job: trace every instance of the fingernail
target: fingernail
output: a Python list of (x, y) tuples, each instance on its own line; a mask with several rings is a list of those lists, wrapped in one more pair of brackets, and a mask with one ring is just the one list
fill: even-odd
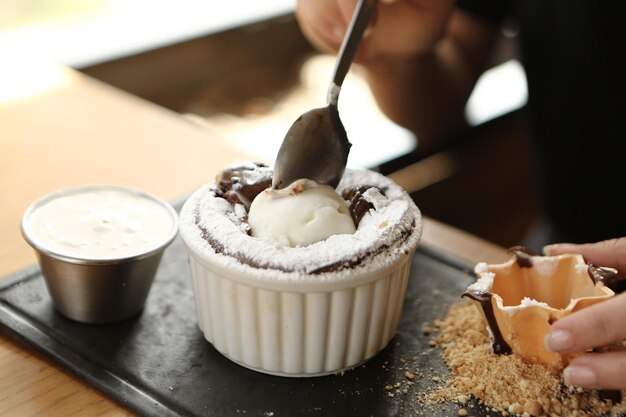
[(544, 255), (549, 256), (550, 256), (553, 249), (558, 245), (554, 244), (549, 244), (551, 245), (545, 245), (542, 249)]
[(569, 331), (557, 329), (549, 332), (544, 338), (544, 345), (546, 349), (550, 351), (557, 352), (565, 351), (569, 349), (574, 346), (574, 339), (572, 335)]
[(565, 368), (563, 372), (563, 376), (565, 384), (570, 385), (585, 387), (593, 387), (597, 384), (597, 379), (592, 369), (584, 366), (576, 365), (572, 364)]
[(385, 3), (390, 4), (395, 2), (397, 0), (380, 0), (381, 3)]

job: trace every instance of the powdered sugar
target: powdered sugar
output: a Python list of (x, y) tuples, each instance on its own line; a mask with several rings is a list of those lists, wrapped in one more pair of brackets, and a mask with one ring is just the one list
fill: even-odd
[(495, 273), (487, 271), (480, 273), (477, 281), (467, 287), (468, 290), (473, 290), (490, 292), (492, 289), (495, 276)]
[[(225, 200), (214, 195), (215, 184), (207, 184), (195, 192), (186, 202), (180, 216), (180, 228), (183, 239), (192, 249), (224, 267), (239, 269), (255, 268), (267, 278), (292, 280), (303, 279), (313, 273), (318, 280), (327, 280), (335, 277), (349, 275), (352, 268), (361, 268), (366, 262), (368, 268), (379, 269), (393, 264), (396, 259), (414, 250), (421, 235), (421, 219), (420, 212), (408, 195), (388, 178), (372, 171), (347, 169), (337, 189), (339, 193), (350, 186), (361, 185), (372, 185), (384, 190), (385, 195), (374, 189), (367, 190), (363, 195), (375, 208), (363, 217), (355, 233), (348, 235), (335, 235), (323, 241), (302, 247), (285, 247), (269, 239), (253, 238), (246, 233), (248, 229), (245, 210), (240, 204), (234, 206)], [(319, 274), (327, 270), (333, 273)]]

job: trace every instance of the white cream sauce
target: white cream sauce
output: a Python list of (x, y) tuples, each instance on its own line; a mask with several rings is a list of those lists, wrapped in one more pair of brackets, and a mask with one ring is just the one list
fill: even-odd
[(113, 188), (90, 189), (56, 197), (35, 208), (31, 213), (26, 223), (27, 233), (31, 240), (44, 249), (60, 255), (88, 259), (104, 259), (121, 258), (138, 255), (158, 247), (171, 237), (175, 221), (168, 208), (145, 196), (121, 189)]

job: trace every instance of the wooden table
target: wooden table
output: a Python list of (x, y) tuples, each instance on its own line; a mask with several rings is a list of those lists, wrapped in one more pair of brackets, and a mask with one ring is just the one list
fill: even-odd
[[(44, 194), (64, 187), (95, 183), (111, 183), (139, 188), (171, 201), (184, 196), (211, 178), (219, 169), (246, 156), (214, 139), (218, 133), (196, 125), (179, 115), (108, 86), (64, 67), (45, 62), (16, 59), (9, 63), (5, 59), (0, 69), (0, 214), (0, 278), (36, 262), (33, 253), (20, 236), (19, 227), (22, 214), (30, 203)], [(56, 364), (31, 349), (16, 343), (0, 333), (0, 416), (116, 416), (132, 414), (68, 373)], [(508, 257), (501, 248), (430, 219), (425, 218), (423, 242), (472, 261), (500, 261)], [(397, 181), (402, 185), (402, 177), (398, 176)]]

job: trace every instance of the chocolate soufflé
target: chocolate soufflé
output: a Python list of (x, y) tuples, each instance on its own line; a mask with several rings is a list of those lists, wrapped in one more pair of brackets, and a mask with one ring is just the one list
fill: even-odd
[(186, 202), (180, 214), (180, 231), (189, 253), (199, 325), (206, 338), (221, 353), (238, 363), (261, 372), (289, 376), (313, 376), (338, 372), (358, 365), (382, 350), (395, 335), (404, 299), (411, 261), (421, 236), (422, 224), (420, 211), (405, 191), (383, 175), (367, 170), (347, 169), (336, 190), (348, 204), (356, 229), (355, 233), (333, 235), (324, 240), (304, 246), (289, 247), (271, 239), (253, 237), (247, 219), (250, 206), (256, 196), (271, 185), (272, 171), (270, 167), (253, 163), (244, 163), (226, 169), (217, 175), (214, 181), (200, 188)]

